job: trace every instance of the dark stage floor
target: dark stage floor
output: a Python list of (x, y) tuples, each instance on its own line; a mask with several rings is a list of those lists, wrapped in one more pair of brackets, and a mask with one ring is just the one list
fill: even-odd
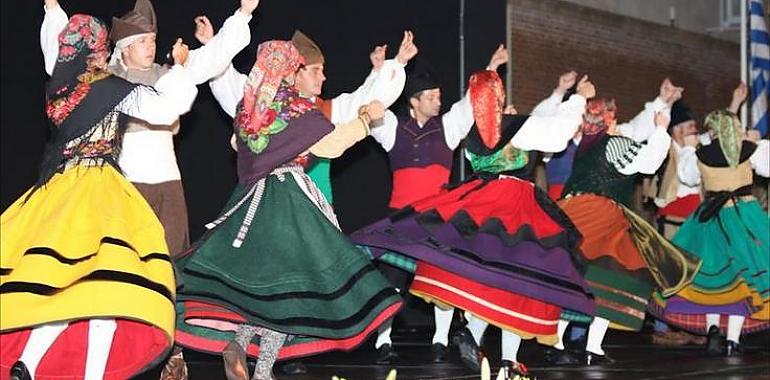
[[(618, 361), (615, 365), (602, 367), (548, 367), (543, 359), (544, 348), (533, 341), (524, 341), (519, 357), (539, 379), (630, 379), (705, 379), (738, 380), (770, 379), (770, 334), (765, 333), (744, 338), (745, 353), (741, 357), (724, 358), (707, 358), (701, 346), (686, 346), (674, 348), (651, 345), (649, 333), (630, 333), (611, 331), (604, 346), (608, 354)], [(403, 332), (394, 338), (396, 348), (400, 355), (399, 360), (391, 366), (373, 365), (375, 353), (370, 342), (356, 351), (349, 353), (331, 353), (304, 360), (309, 371), (306, 375), (277, 375), (280, 380), (332, 379), (333, 374), (351, 380), (383, 380), (391, 367), (397, 369), (399, 380), (416, 379), (433, 380), (464, 379), (478, 379), (479, 375), (466, 369), (461, 365), (454, 349), (450, 352), (450, 363), (434, 364), (430, 362), (429, 334), (416, 332), (409, 337)], [(190, 366), (190, 380), (203, 380), (224, 379), (221, 357), (192, 353), (186, 353)], [(500, 331), (488, 331), (484, 346), (493, 367), (499, 366)], [(140, 380), (158, 380), (157, 372), (141, 375)]]

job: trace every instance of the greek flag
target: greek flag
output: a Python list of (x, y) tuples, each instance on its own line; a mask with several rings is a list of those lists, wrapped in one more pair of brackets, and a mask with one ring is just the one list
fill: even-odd
[(751, 90), (750, 105), (751, 119), (753, 123), (752, 128), (759, 130), (762, 136), (766, 136), (768, 132), (768, 125), (769, 121), (768, 110), (768, 99), (770, 96), (770, 36), (768, 32), (766, 21), (767, 15), (763, 8), (762, 0), (750, 0), (749, 5), (749, 25), (750, 31), (749, 35), (750, 47), (750, 70)]

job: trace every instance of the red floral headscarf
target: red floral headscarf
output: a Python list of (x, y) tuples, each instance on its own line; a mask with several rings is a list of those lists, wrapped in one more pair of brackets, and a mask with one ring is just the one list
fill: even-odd
[(597, 142), (604, 138), (610, 125), (614, 124), (616, 117), (616, 106), (614, 100), (609, 100), (601, 98), (595, 98), (588, 101), (586, 105), (586, 111), (583, 116), (583, 120), (580, 129), (583, 136), (581, 140), (580, 145), (576, 154), (581, 155), (593, 146)]
[(485, 70), (473, 74), (470, 79), (469, 90), (472, 106), (474, 118), (482, 141), (487, 148), (492, 148), (496, 146), (500, 139), (501, 135), (500, 127), (502, 119), (503, 106), (505, 103), (505, 93), (502, 81), (498, 74), (493, 71)]

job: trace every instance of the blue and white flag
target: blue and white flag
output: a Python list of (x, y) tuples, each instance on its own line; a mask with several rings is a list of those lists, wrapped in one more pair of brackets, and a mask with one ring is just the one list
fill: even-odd
[(768, 99), (770, 95), (770, 36), (768, 32), (766, 20), (767, 16), (761, 0), (749, 0), (749, 11), (750, 73), (751, 86), (750, 101), (750, 108), (752, 128), (759, 130), (762, 136), (767, 136), (769, 119), (768, 112)]

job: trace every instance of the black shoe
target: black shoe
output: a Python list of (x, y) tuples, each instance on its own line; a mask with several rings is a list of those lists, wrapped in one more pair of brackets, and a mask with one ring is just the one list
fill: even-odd
[(10, 380), (31, 380), (32, 378), (25, 364), (21, 361), (17, 361), (12, 367), (10, 371)]
[(602, 355), (591, 352), (586, 350), (585, 353), (585, 365), (590, 366), (598, 365), (599, 366), (611, 365), (615, 363), (615, 360), (606, 355)]
[(723, 351), (723, 344), (722, 339), (719, 328), (716, 326), (711, 326), (708, 331), (706, 347), (708, 356), (718, 356), (722, 355)]
[(441, 343), (434, 343), (431, 347), (432, 361), (435, 363), (440, 363), (447, 362), (448, 351), (447, 346)]
[(558, 366), (565, 366), (576, 365), (580, 364), (580, 360), (567, 350), (560, 350), (553, 348), (546, 350), (545, 356), (545, 360), (550, 364)]
[(300, 360), (294, 360), (296, 361), (291, 361), (284, 364), (280, 366), (279, 371), (284, 374), (288, 375), (292, 375), (307, 374), (307, 368)]
[(730, 357), (736, 356), (740, 356), (743, 352), (743, 346), (736, 342), (728, 340), (726, 346), (725, 352), (725, 356)]
[(452, 339), (453, 343), (459, 348), (461, 362), (468, 368), (475, 372), (479, 372), (481, 368), (480, 369), (481, 356), (479, 348), (469, 330), (465, 327), (456, 332)]
[(398, 358), (398, 354), (393, 350), (391, 344), (384, 344), (377, 350), (377, 354), (376, 363), (379, 364), (391, 364), (394, 359)]

